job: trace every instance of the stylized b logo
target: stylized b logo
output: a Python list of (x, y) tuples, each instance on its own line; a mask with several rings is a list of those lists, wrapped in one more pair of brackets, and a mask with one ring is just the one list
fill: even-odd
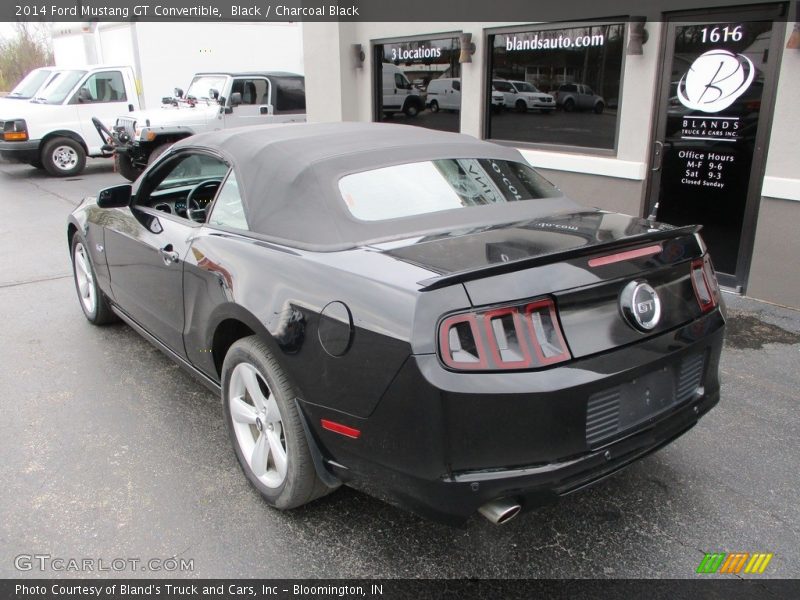
[(680, 102), (688, 108), (709, 113), (719, 112), (727, 108), (748, 89), (755, 76), (755, 69), (750, 59), (743, 55), (735, 55), (725, 50), (712, 50), (701, 55), (693, 63), (689, 70), (680, 80), (677, 91)]

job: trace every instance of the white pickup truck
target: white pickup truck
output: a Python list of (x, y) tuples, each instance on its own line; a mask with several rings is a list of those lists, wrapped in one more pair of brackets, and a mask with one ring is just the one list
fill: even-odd
[(159, 109), (130, 113), (119, 117), (110, 133), (118, 171), (132, 182), (158, 156), (176, 141), (200, 132), (267, 123), (301, 122), (306, 121), (304, 77), (298, 74), (282, 72), (249, 72), (243, 73), (215, 72), (195, 74), (186, 92), (176, 87), (173, 97), (162, 98), (162, 105)]
[(76, 175), (84, 169), (87, 156), (111, 156), (105, 141), (98, 133), (92, 121), (94, 116), (109, 128), (120, 114), (137, 110), (141, 105), (132, 67), (103, 65), (64, 70), (30, 101), (7, 102), (0, 105), (0, 124), (3, 128), (0, 143), (0, 155), (6, 159), (30, 164), (38, 168), (44, 168), (50, 175), (63, 177)]

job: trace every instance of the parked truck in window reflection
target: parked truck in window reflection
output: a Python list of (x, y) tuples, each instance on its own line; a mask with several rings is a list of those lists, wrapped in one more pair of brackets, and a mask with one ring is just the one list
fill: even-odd
[(170, 146), (177, 141), (201, 132), (251, 125), (306, 121), (304, 79), (301, 75), (284, 72), (253, 72), (239, 73), (217, 72), (213, 73), (197, 73), (185, 92), (180, 88), (175, 88), (173, 95), (162, 98), (162, 106), (155, 110), (128, 113), (117, 118), (112, 130), (100, 134), (110, 139), (109, 144), (114, 151), (117, 170), (125, 177), (132, 181), (138, 178), (142, 171)]

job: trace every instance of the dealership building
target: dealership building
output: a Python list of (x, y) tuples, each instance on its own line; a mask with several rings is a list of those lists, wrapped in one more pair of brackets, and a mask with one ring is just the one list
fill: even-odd
[(797, 138), (800, 110), (800, 41), (795, 3), (763, 3), (659, 14), (656, 18), (587, 14), (566, 22), (406, 22), (303, 22), (303, 46), (309, 121), (382, 121), (454, 131), (518, 148), (527, 160), (568, 195), (587, 205), (680, 224), (701, 223), (722, 284), (730, 291), (800, 309), (800, 285), (793, 257), (800, 255), (800, 155)]

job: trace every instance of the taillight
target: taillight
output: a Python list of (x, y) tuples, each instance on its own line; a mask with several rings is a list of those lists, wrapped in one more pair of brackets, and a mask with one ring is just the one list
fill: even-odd
[(710, 258), (706, 254), (702, 259), (698, 259), (692, 262), (691, 267), (691, 279), (697, 301), (703, 313), (710, 311), (719, 304), (719, 297), (720, 291)]
[(554, 303), (548, 298), (527, 303), (450, 316), (443, 320), (439, 328), (439, 346), (442, 360), (448, 367), (458, 370), (509, 370), (541, 367), (570, 359), (570, 355), (558, 320)]

